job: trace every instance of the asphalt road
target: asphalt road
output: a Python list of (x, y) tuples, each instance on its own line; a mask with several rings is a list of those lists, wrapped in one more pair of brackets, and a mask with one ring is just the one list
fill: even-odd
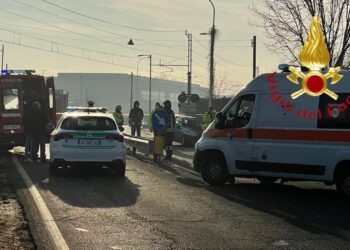
[[(239, 179), (236, 184), (219, 187), (211, 187), (203, 183), (199, 175), (175, 165), (160, 167), (128, 157), (126, 178), (111, 177), (102, 171), (67, 171), (63, 177), (48, 177), (48, 164), (23, 163), (22, 156), (17, 156), (42, 196), (70, 249), (230, 249), (350, 249), (350, 202), (339, 199), (333, 187), (329, 187), (316, 183), (294, 183), (266, 185), (259, 184), (253, 180)], [(17, 188), (18, 194), (26, 210), (33, 236), (39, 249), (48, 249), (52, 247), (35, 207), (14, 168), (8, 174)], [(4, 160), (11, 165), (10, 155)]]

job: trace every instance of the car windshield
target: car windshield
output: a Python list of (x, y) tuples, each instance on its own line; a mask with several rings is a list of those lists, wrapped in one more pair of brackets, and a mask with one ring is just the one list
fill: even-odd
[(104, 117), (69, 117), (64, 120), (61, 126), (62, 129), (73, 130), (116, 130), (116, 126), (114, 121), (112, 119)]

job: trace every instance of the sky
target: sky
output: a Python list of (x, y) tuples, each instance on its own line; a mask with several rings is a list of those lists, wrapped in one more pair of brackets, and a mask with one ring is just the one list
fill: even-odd
[[(0, 43), (5, 45), (4, 62), (11, 69), (35, 69), (38, 74), (55, 75), (59, 72), (120, 73), (132, 73), (145, 76), (149, 76), (149, 59), (137, 56), (152, 54), (152, 77), (182, 81), (187, 82), (187, 66), (160, 67), (159, 64), (187, 65), (187, 38), (185, 31), (193, 35), (193, 63), (192, 74), (193, 82), (204, 86), (209, 86), (208, 56), (209, 52), (210, 36), (201, 34), (209, 31), (213, 20), (213, 8), (208, 0), (51, 0), (1, 0), (0, 13)], [(233, 94), (252, 79), (252, 53), (251, 40), (253, 35), (257, 35), (257, 63), (259, 74), (275, 71), (281, 62), (278, 56), (273, 54), (265, 48), (266, 39), (262, 28), (251, 26), (252, 22), (257, 21), (248, 8), (254, 3), (257, 7), (262, 4), (257, 0), (213, 0), (216, 11), (215, 26), (219, 31), (215, 46), (215, 77), (217, 86), (224, 82), (217, 90), (221, 94)], [(133, 39), (134, 46), (127, 45), (129, 39)]]

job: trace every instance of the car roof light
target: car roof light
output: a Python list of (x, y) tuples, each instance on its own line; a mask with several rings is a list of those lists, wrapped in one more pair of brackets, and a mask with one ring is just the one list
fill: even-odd
[(109, 110), (105, 107), (82, 107), (72, 106), (68, 106), (67, 108), (67, 112), (77, 111), (88, 112), (101, 112), (105, 113)]

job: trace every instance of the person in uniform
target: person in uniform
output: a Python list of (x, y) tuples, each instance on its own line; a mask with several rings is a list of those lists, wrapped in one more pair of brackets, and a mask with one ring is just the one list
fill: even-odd
[(214, 106), (210, 106), (208, 111), (204, 114), (202, 122), (202, 127), (204, 131), (211, 123), (212, 123), (215, 118), (215, 110)]
[(164, 134), (165, 143), (166, 157), (167, 160), (171, 160), (172, 158), (173, 151), (172, 150), (172, 145), (174, 136), (175, 120), (175, 114), (173, 110), (171, 108), (171, 102), (168, 100), (167, 100), (163, 103), (164, 105), (164, 109), (167, 114), (168, 114), (169, 118), (169, 124), (167, 128), (165, 129)]
[(30, 132), (32, 140), (32, 144), (30, 149), (33, 162), (37, 162), (37, 153), (40, 145), (40, 158), (42, 163), (46, 162), (45, 145), (46, 138), (46, 134), (48, 123), (48, 117), (44, 110), (41, 107), (40, 103), (35, 101), (32, 105), (32, 110), (30, 122), (29, 126), (30, 128)]
[(122, 109), (121, 105), (117, 105), (115, 109), (115, 112), (113, 114), (115, 120), (117, 124), (119, 130), (122, 131), (124, 130), (123, 126), (124, 122), (124, 118), (122, 113)]
[(134, 103), (134, 107), (130, 110), (129, 117), (129, 125), (131, 128), (131, 135), (135, 136), (135, 132), (139, 138), (140, 136), (141, 138), (141, 128), (142, 122), (144, 115), (143, 111), (139, 106), (139, 101), (136, 100)]
[(95, 105), (94, 101), (90, 100), (88, 102), (88, 107), (94, 107), (94, 103)]

